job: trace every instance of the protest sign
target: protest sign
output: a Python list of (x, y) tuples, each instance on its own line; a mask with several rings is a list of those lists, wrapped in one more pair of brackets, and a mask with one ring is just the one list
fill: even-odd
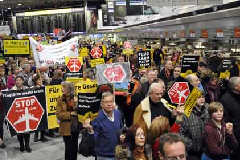
[(138, 64), (140, 68), (150, 67), (151, 65), (151, 50), (144, 50), (146, 51), (140, 50), (138, 53)]
[(62, 86), (60, 85), (50, 85), (45, 87), (46, 93), (46, 102), (48, 117), (48, 129), (53, 129), (59, 127), (59, 125), (57, 121), (56, 112), (57, 103), (58, 97), (59, 99), (62, 95)]
[(96, 76), (98, 84), (98, 85), (110, 83), (128, 82), (129, 82), (130, 78), (130, 67), (129, 63), (125, 62), (123, 63), (117, 63), (107, 64), (97, 65), (96, 68)]
[(62, 43), (54, 45), (44, 45), (40, 44), (35, 40), (31, 37), (29, 39), (33, 52), (34, 60), (36, 64), (37, 67), (39, 67), (44, 64), (51, 65), (64, 65), (65, 63), (65, 57), (69, 56), (70, 57), (77, 57), (78, 55), (78, 38), (76, 37)]
[(78, 115), (80, 122), (84, 123), (83, 122), (87, 119), (90, 118), (91, 120), (95, 118), (96, 117), (98, 112), (100, 108), (100, 98), (97, 97), (95, 93), (79, 93), (78, 96)]
[(67, 66), (66, 75), (64, 76), (69, 77), (82, 77), (83, 75), (83, 58), (81, 57), (66, 57), (65, 60), (65, 65)]
[(117, 95), (127, 95), (128, 93), (128, 82), (123, 82), (121, 83), (115, 83), (113, 84), (114, 88), (114, 94)]
[(198, 64), (198, 63), (200, 56), (183, 56), (182, 61), (182, 73), (184, 73), (189, 70), (190, 70), (194, 73), (195, 72), (197, 72)]
[(105, 64), (104, 58), (96, 58), (98, 59), (94, 59), (90, 60), (90, 64), (92, 68), (95, 67), (97, 66), (95, 65), (104, 64)]
[(30, 89), (22, 90), (16, 90), (2, 91), (3, 97), (3, 104), (5, 108), (6, 118), (8, 122), (10, 125), (10, 132), (12, 136), (16, 134), (17, 133), (21, 133), (30, 132), (36, 130), (42, 130), (47, 129), (47, 113), (46, 109), (45, 88), (43, 87), (39, 88)]
[(30, 49), (29, 40), (3, 40), (4, 51), (4, 55), (6, 56), (15, 55), (29, 55), (30, 53)]
[(194, 106), (196, 105), (197, 101), (197, 100), (200, 96), (201, 98), (202, 92), (196, 88), (194, 88), (190, 94), (184, 106), (185, 107), (184, 112), (187, 117), (188, 117), (190, 116)]

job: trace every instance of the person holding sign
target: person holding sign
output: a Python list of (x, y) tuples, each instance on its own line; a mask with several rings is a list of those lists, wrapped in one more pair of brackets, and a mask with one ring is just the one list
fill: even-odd
[(182, 135), (186, 140), (186, 144), (188, 152), (188, 155), (189, 159), (194, 160), (200, 160), (201, 158), (203, 146), (202, 139), (203, 138), (204, 126), (209, 119), (208, 109), (208, 105), (205, 101), (205, 97), (203, 96), (201, 96), (201, 97), (197, 99), (196, 106), (194, 106), (192, 111), (189, 117), (188, 117), (185, 115), (184, 114), (183, 121), (181, 124), (180, 131), (180, 135)]
[[(30, 147), (29, 143), (30, 141), (30, 133), (28, 132), (24, 133), (21, 133), (17, 134), (17, 138), (19, 142), (20, 146), (20, 150), (22, 153), (25, 149), (27, 152), (31, 152), (33, 150)], [(17, 76), (16, 78), (16, 82), (15, 86), (12, 87), (12, 90), (24, 90), (28, 88), (29, 87), (27, 87), (23, 85), (24, 83), (24, 78), (21, 76)]]
[(74, 94), (74, 87), (73, 83), (65, 81), (66, 82), (62, 82), (62, 90), (63, 96), (58, 99), (56, 113), (57, 118), (59, 121), (59, 132), (62, 137), (63, 135), (63, 138), (65, 146), (65, 160), (77, 160), (78, 142), (79, 130), (77, 112), (77, 104), (75, 103)]
[(115, 148), (118, 144), (118, 142), (120, 130), (123, 126), (121, 113), (116, 109), (115, 108), (114, 95), (110, 92), (104, 92), (102, 95), (101, 101), (101, 105), (102, 109), (99, 112), (97, 117), (93, 120), (92, 124), (94, 131), (95, 146), (95, 150), (97, 158), (97, 160), (114, 160), (115, 158)]
[[(43, 82), (43, 81), (40, 74), (35, 74), (34, 73), (33, 78), (32, 80), (34, 85), (33, 88), (37, 88), (44, 87)], [(47, 142), (48, 140), (45, 136), (45, 131), (43, 130), (40, 131), (40, 139), (38, 139), (39, 131), (40, 130), (37, 130), (33, 133), (35, 133), (34, 136), (34, 142), (38, 142), (39, 140), (43, 142)]]
[[(163, 82), (162, 81), (157, 83), (153, 82), (149, 88), (148, 95), (145, 99), (143, 99), (139, 105), (137, 107), (134, 113), (134, 117), (133, 124), (139, 124), (147, 136), (149, 136), (149, 130), (154, 119), (160, 116), (164, 116), (165, 117), (169, 120), (171, 126), (173, 124), (178, 116), (182, 116), (183, 110), (184, 109), (178, 109), (182, 107), (179, 107), (176, 111), (176, 107), (169, 104), (166, 100), (162, 98), (164, 94), (165, 86)], [(151, 154), (151, 147), (150, 142), (147, 142), (147, 146), (146, 144), (149, 159), (152, 155)]]

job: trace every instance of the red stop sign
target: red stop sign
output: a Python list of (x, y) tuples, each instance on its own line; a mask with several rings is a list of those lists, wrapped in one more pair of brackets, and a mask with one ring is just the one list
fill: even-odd
[(190, 93), (189, 86), (188, 87), (188, 82), (175, 82), (171, 88), (169, 89), (168, 94), (170, 98), (172, 103), (179, 104), (184, 104)]
[(131, 43), (129, 41), (125, 41), (124, 44), (124, 48), (127, 49), (131, 49), (132, 47)]
[(101, 58), (103, 53), (102, 54), (102, 50), (98, 47), (94, 47), (91, 51), (90, 53), (93, 59), (94, 58)]
[(22, 133), (32, 131), (37, 129), (39, 124), (41, 121), (43, 114), (44, 116), (44, 111), (41, 105), (35, 96), (32, 96), (30, 97), (16, 98), (13, 102), (7, 114), (7, 119), (17, 133)]
[(70, 72), (79, 72), (79, 71), (81, 68), (81, 64), (80, 60), (76, 57), (77, 58), (70, 58), (67, 64), (67, 66)]
[(115, 65), (110, 67), (109, 67), (105, 69), (103, 74), (104, 76), (105, 77), (106, 77), (109, 82), (109, 83), (118, 82), (122, 82), (126, 76), (126, 74), (122, 66), (120, 65)]

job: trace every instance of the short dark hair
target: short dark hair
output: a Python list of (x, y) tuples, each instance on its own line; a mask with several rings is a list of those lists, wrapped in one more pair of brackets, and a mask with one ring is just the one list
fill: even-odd
[(167, 143), (171, 144), (173, 143), (182, 142), (185, 146), (185, 143), (184, 138), (179, 135), (180, 134), (172, 133), (167, 133), (160, 136), (159, 150), (162, 155), (165, 156), (164, 148), (163, 150), (165, 144)]
[(19, 79), (18, 78), (22, 79), (22, 81), (24, 81), (24, 77), (19, 75), (17, 76), (16, 76), (15, 80)]

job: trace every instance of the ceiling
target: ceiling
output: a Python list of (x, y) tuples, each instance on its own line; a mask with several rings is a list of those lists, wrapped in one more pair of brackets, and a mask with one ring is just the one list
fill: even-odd
[(48, 9), (55, 8), (59, 8), (78, 7), (83, 7), (84, 0), (4, 0), (2, 1), (0, 0), (0, 8), (4, 10), (11, 10), (14, 12), (20, 12), (34, 10)]

